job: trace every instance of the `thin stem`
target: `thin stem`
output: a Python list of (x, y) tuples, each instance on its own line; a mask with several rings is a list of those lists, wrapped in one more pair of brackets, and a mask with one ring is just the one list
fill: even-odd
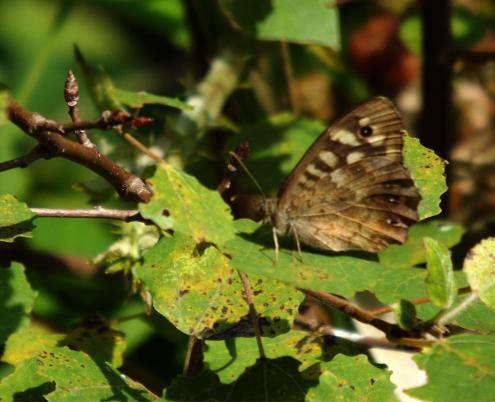
[(92, 218), (109, 219), (120, 220), (128, 222), (133, 221), (147, 221), (140, 214), (139, 210), (129, 210), (109, 209), (101, 207), (95, 207), (90, 209), (59, 209), (37, 208), (30, 208), (31, 211), (41, 217), (50, 217), (73, 218)]
[(50, 157), (44, 152), (40, 146), (36, 146), (24, 155), (17, 158), (0, 163), (0, 172), (16, 168), (24, 168), (26, 167), (35, 161), (39, 159), (46, 158)]
[(376, 317), (368, 312), (353, 305), (348, 301), (344, 299), (325, 292), (309, 290), (307, 289), (298, 289), (303, 293), (323, 303), (332, 307), (357, 320), (366, 324), (371, 325), (385, 333), (388, 337), (397, 338), (408, 334), (397, 325), (389, 323)]
[[(367, 310), (367, 313), (372, 315), (375, 316), (384, 314), (389, 313), (395, 311), (389, 306), (382, 306), (384, 307), (380, 307), (373, 309)], [(421, 298), (414, 299), (410, 301), (413, 305), (417, 305), (424, 304), (431, 302), (431, 301), (430, 297), (419, 297)], [(464, 287), (458, 289), (458, 293), (459, 295), (468, 293), (471, 291), (470, 287)]]
[(259, 325), (259, 320), (257, 312), (254, 305), (253, 299), (253, 295), (252, 291), (250, 287), (249, 280), (245, 274), (241, 271), (237, 271), (243, 285), (245, 297), (249, 307), (249, 311), (255, 333), (256, 340), (259, 352), (261, 358), (266, 358), (261, 338), (261, 333)]
[(162, 158), (147, 147), (133, 136), (129, 133), (125, 132), (121, 129), (117, 129), (117, 131), (126, 141), (146, 155), (151, 159), (158, 163), (162, 163), (164, 162)]
[(183, 375), (188, 377), (193, 376), (200, 372), (203, 366), (202, 359), (203, 354), (202, 350), (203, 344), (202, 340), (192, 335), (189, 336), (188, 344), (184, 366), (183, 371)]
[(290, 55), (289, 47), (287, 42), (281, 41), (281, 48), (283, 64), (284, 69), (288, 85), (289, 91), (289, 96), (292, 109), (294, 112), (298, 113), (300, 108), (297, 99), (297, 95), (296, 84), (291, 62)]

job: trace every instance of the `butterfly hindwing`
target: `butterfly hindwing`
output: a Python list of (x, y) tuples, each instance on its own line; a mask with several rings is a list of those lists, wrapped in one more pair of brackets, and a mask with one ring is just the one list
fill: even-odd
[(401, 117), (391, 102), (385, 98), (378, 97), (371, 99), (350, 112), (324, 132), (308, 150), (281, 188), (275, 213), (275, 225), (280, 232), (294, 232), (302, 242), (314, 247), (338, 251), (352, 249), (362, 249), (370, 251), (378, 251), (393, 243), (402, 243), (406, 240), (408, 227), (418, 220), (417, 209), (420, 197), (408, 170), (402, 164), (402, 155), (404, 128)]

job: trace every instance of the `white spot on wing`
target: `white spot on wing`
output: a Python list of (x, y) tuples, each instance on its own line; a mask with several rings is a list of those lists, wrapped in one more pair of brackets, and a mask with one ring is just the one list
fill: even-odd
[(347, 156), (346, 160), (348, 164), (351, 164), (356, 162), (359, 161), (365, 157), (364, 153), (356, 151), (357, 152), (352, 152), (349, 154)]
[(306, 171), (312, 175), (316, 176), (319, 178), (323, 177), (326, 173), (318, 169), (314, 164), (311, 164), (307, 166)]
[(358, 124), (362, 127), (369, 125), (370, 121), (370, 118), (368, 117), (363, 117), (365, 118), (361, 118), (358, 122)]
[(336, 155), (333, 152), (329, 151), (321, 151), (318, 156), (322, 161), (330, 167), (332, 168), (336, 167), (338, 163), (338, 159)]
[(342, 130), (338, 130), (335, 134), (331, 135), (331, 139), (348, 145), (357, 146), (361, 144), (361, 143), (356, 135), (349, 131), (341, 129)]

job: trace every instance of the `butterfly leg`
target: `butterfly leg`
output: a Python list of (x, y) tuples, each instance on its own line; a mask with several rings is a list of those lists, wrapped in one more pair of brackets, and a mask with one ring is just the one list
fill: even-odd
[(275, 263), (279, 262), (278, 261), (279, 249), (278, 236), (277, 238), (276, 228), (274, 227), (272, 227), (272, 232), (273, 240), (275, 248)]
[(300, 262), (303, 262), (303, 259), (301, 249), (301, 245), (299, 237), (297, 232), (294, 226), (292, 225), (291, 224), (291, 228), (293, 235), (294, 233), (294, 238), (296, 243), (296, 247), (297, 249), (298, 255)]

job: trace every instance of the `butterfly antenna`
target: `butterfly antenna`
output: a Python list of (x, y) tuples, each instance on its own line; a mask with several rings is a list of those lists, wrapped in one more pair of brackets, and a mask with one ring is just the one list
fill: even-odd
[(251, 173), (243, 162), (238, 156), (235, 152), (230, 151), (229, 153), (231, 157), (233, 157), (243, 169), (248, 176), (249, 176), (256, 186), (258, 190), (266, 201), (267, 198), (266, 195), (260, 185)]

